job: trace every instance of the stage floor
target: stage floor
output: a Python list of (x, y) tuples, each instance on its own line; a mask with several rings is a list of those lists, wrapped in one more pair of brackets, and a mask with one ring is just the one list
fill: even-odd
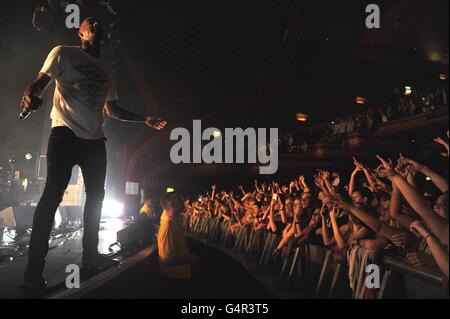
[[(49, 286), (53, 286), (59, 283), (64, 282), (67, 275), (65, 271), (67, 264), (76, 264), (81, 265), (82, 251), (82, 230), (76, 230), (58, 238), (56, 238), (51, 242), (44, 273), (44, 276), (47, 281)], [(25, 270), (27, 259), (25, 250), (24, 254), (10, 258), (3, 253), (0, 262), (0, 299), (20, 298), (24, 295), (20, 287), (23, 282), (23, 274)], [(117, 218), (102, 219), (99, 235), (100, 240), (98, 248), (100, 253), (107, 254), (112, 253), (109, 249), (110, 245), (116, 242), (117, 236), (117, 232), (127, 226), (127, 221)], [(26, 246), (28, 240), (27, 236), (23, 236), (20, 245)], [(114, 252), (118, 252), (119, 248), (114, 246)], [(11, 240), (10, 243), (15, 243)]]

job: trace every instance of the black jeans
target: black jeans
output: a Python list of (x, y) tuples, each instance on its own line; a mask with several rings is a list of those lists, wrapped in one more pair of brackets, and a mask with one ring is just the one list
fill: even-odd
[(104, 188), (106, 173), (106, 159), (105, 138), (94, 140), (79, 139), (68, 127), (54, 127), (51, 132), (48, 145), (47, 156), (47, 176), (44, 190), (34, 214), (32, 230), (29, 248), (28, 261), (26, 275), (42, 275), (48, 250), (48, 242), (53, 223), (56, 210), (61, 202), (65, 191), (70, 180), (73, 166), (77, 165), (81, 168), (85, 185), (86, 195), (84, 214), (83, 255), (85, 256), (98, 253), (97, 248), (99, 240), (98, 236), (102, 204), (105, 192)]

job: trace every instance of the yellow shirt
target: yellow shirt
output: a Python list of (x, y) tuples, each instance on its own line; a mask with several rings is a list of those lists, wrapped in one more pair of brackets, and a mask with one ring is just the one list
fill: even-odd
[[(189, 255), (189, 252), (182, 224), (179, 220), (170, 216), (164, 211), (161, 216), (160, 222), (160, 226), (158, 234), (158, 251), (160, 260), (165, 260), (174, 257), (180, 257)], [(191, 266), (187, 264), (186, 265), (168, 266), (160, 266), (160, 270), (162, 274), (170, 278), (183, 279), (191, 279)]]
[(152, 210), (150, 206), (146, 203), (144, 203), (144, 204), (140, 210), (140, 214), (145, 215), (147, 215), (149, 218), (152, 217)]

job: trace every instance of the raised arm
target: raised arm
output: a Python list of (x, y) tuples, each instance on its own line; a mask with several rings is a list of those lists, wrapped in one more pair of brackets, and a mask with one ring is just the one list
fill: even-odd
[(389, 211), (390, 212), (390, 216), (398, 222), (403, 227), (409, 229), (410, 225), (416, 220), (402, 212), (403, 203), (403, 199), (401, 194), (397, 186), (394, 185), (393, 190), (391, 197), (391, 201)]
[(384, 237), (390, 239), (394, 236), (403, 233), (401, 230), (384, 224), (380, 220), (368, 213), (358, 207), (348, 203), (341, 203), (340, 206), (344, 209), (348, 211), (363, 222), (374, 231)]
[(351, 175), (349, 183), (348, 192), (350, 197), (351, 197), (356, 187), (356, 177), (358, 173), (362, 170), (362, 165), (357, 161), (355, 157), (353, 157), (355, 168)]
[(299, 181), (303, 189), (303, 192), (310, 192), (310, 189), (307, 183), (306, 182), (305, 178), (302, 174), (300, 177), (299, 175)]
[(379, 156), (377, 155), (382, 164), (382, 174), (391, 179), (392, 183), (396, 185), (405, 199), (414, 210), (417, 213), (422, 217), (426, 224), (430, 227), (434, 234), (436, 234), (444, 245), (448, 246), (449, 242), (449, 227), (448, 220), (446, 220), (437, 214), (433, 209), (429, 207), (424, 197), (403, 178), (395, 171), (392, 162), (388, 162)]
[(336, 211), (334, 206), (333, 208), (330, 212), (330, 217), (332, 225), (333, 232), (334, 234), (334, 238), (338, 247), (338, 248), (342, 249), (346, 247), (347, 245), (346, 241), (343, 236), (337, 222), (336, 217)]
[(434, 171), (430, 168), (426, 166), (415, 161), (405, 157), (401, 154), (400, 153), (400, 157), (399, 161), (400, 165), (412, 167), (413, 170), (421, 173), (426, 176), (430, 178), (433, 183), (443, 192), (449, 191), (448, 190), (448, 182), (445, 178)]

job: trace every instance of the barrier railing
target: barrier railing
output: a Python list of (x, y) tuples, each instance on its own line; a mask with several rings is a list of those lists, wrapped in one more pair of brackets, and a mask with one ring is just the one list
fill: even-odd
[[(272, 253), (281, 240), (281, 236), (267, 230), (255, 231), (250, 225), (242, 227), (234, 225), (227, 221), (221, 222), (205, 216), (189, 217), (184, 216), (183, 221), (187, 235), (224, 251), (237, 259), (253, 262), (255, 271), (259, 273), (278, 272), (279, 282), (289, 285), (294, 283), (302, 285), (312, 292), (311, 297), (315, 298), (322, 297), (341, 297), (345, 295), (336, 292), (337, 288), (348, 284), (348, 270), (345, 264), (333, 262), (332, 252), (325, 248), (307, 243), (295, 248), (289, 255), (281, 257), (281, 264), (279, 268), (275, 267), (275, 259)], [(442, 298), (448, 298), (448, 281), (442, 274), (434, 272), (428, 269), (422, 269), (410, 266), (402, 259), (393, 256), (385, 255), (378, 264), (381, 271), (381, 279), (375, 293), (376, 298), (384, 298), (386, 293), (394, 279), (402, 277), (413, 278), (425, 283), (437, 291), (432, 297), (423, 291), (423, 298), (437, 297)], [(350, 297), (357, 298), (363, 298), (365, 289), (365, 275), (364, 270), (356, 270), (353, 291)], [(313, 257), (311, 252), (314, 248), (317, 254), (324, 257)], [(315, 278), (313, 274), (315, 268), (321, 269)], [(399, 298), (404, 296), (394, 295)], [(317, 268), (312, 264), (318, 264)], [(360, 248), (364, 254), (364, 249)]]

